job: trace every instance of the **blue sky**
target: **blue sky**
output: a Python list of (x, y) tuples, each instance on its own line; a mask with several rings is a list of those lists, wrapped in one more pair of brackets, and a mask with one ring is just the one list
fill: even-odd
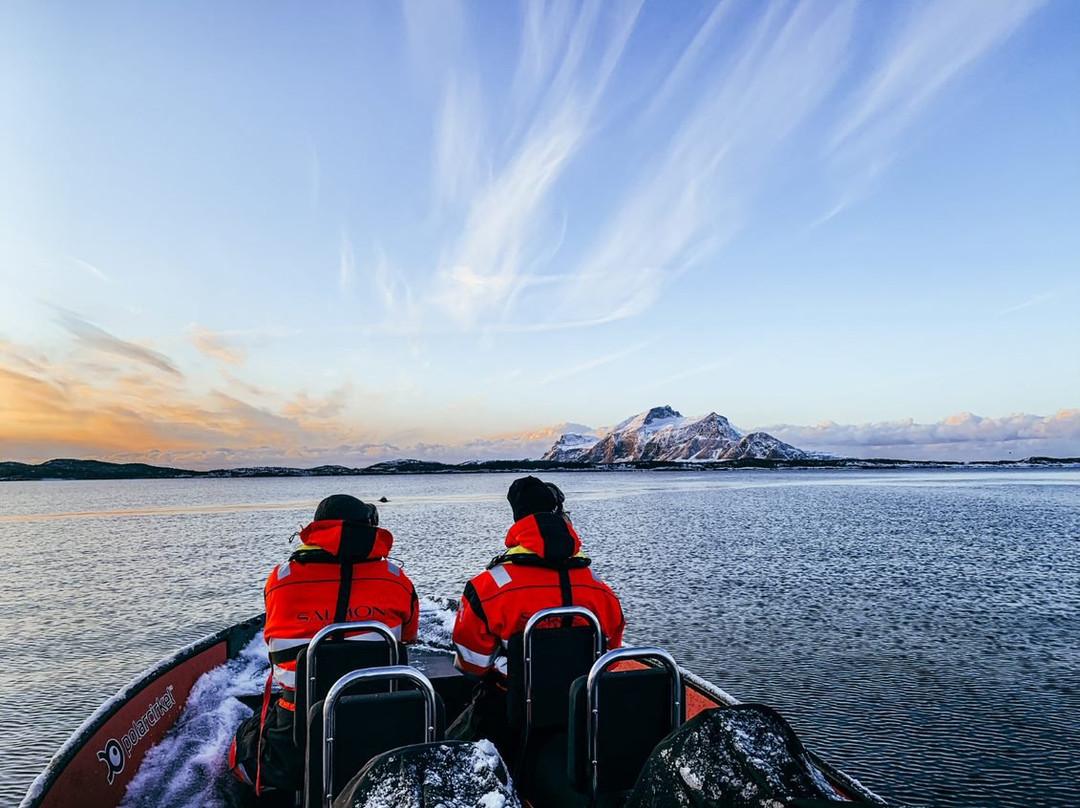
[(364, 464), (389, 457), (537, 456), (567, 422), (603, 428), (658, 403), (692, 414), (718, 411), (744, 430), (763, 428), (804, 447), (850, 454), (968, 458), (1080, 453), (1080, 7), (1072, 2), (726, 2), (712, 3), (7, 3), (0, 10), (0, 429), (0, 457), (25, 461), (67, 456), (150, 460), (201, 467), (263, 462)]

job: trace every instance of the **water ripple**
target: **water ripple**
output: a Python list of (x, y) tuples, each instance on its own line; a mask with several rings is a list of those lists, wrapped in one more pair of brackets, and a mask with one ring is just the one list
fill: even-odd
[[(685, 665), (743, 699), (769, 703), (785, 714), (809, 746), (885, 796), (914, 804), (964, 808), (1080, 805), (1080, 528), (1080, 473), (1068, 471), (897, 472), (745, 471), (734, 473), (558, 474), (595, 567), (624, 599), (630, 642), (666, 645)], [(503, 494), (514, 475), (444, 475), (338, 479), (200, 480), (6, 484), (0, 485), (0, 629), (8, 647), (0, 676), (0, 804), (15, 804), (58, 746), (96, 706), (145, 668), (182, 645), (260, 610), (264, 575), (296, 546), (290, 539), (324, 495), (344, 490), (372, 501), (386, 494), (381, 521), (396, 535), (395, 554), (426, 597), (456, 598), (465, 581), (499, 551), (510, 515)]]

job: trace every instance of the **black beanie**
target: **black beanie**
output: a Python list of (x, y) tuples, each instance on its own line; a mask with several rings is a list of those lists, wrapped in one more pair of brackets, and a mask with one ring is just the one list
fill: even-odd
[(378, 524), (378, 514), (375, 506), (364, 502), (350, 495), (336, 494), (323, 499), (317, 507), (313, 521), (334, 520), (350, 520), (363, 522), (374, 526)]
[(515, 522), (532, 514), (547, 512), (554, 512), (558, 506), (555, 495), (549, 487), (536, 477), (528, 476), (514, 481), (508, 491), (507, 498), (513, 510), (513, 515)]

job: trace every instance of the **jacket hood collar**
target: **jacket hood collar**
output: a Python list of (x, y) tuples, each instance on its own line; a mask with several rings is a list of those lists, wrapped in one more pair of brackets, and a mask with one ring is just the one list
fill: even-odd
[(545, 559), (554, 561), (566, 559), (577, 555), (581, 549), (581, 542), (574, 528), (561, 517), (551, 513), (541, 513), (528, 516), (514, 523), (509, 530), (505, 542), (506, 547), (513, 548), (520, 547)]
[(387, 530), (352, 520), (319, 520), (311, 523), (299, 533), (303, 544), (320, 548), (344, 561), (359, 561), (383, 558), (389, 554), (393, 544), (393, 535)]

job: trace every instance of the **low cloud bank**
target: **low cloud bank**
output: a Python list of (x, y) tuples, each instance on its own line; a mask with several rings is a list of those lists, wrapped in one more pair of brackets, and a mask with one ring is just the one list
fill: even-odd
[(882, 457), (909, 459), (973, 460), (984, 459), (1016, 459), (1036, 455), (1067, 457), (1080, 456), (1080, 409), (1067, 409), (1048, 416), (1012, 414), (997, 418), (961, 413), (935, 423), (921, 424), (909, 419), (848, 425), (829, 422), (814, 426), (777, 425), (762, 428), (778, 438), (801, 448), (863, 458)]
[[(800, 448), (850, 457), (957, 461), (1019, 459), (1031, 456), (1080, 457), (1080, 410), (1063, 410), (1051, 416), (1015, 414), (993, 419), (964, 412), (935, 423), (919, 424), (910, 419), (853, 425), (829, 422), (814, 426), (781, 425), (762, 428), (767, 432)], [(470, 460), (538, 459), (565, 431), (585, 432), (589, 428), (579, 424), (565, 424), (519, 435), (503, 435), (452, 443), (375, 443), (303, 446), (287, 449), (271, 445), (251, 447), (140, 453), (136, 452), (114, 453), (102, 459), (118, 462), (143, 462), (200, 469), (268, 465), (280, 465), (306, 468), (329, 463), (361, 468), (385, 460), (409, 458), (455, 463)]]
[[(236, 382), (231, 375), (224, 376), (224, 388), (196, 394), (168, 360), (145, 348), (104, 336), (72, 316), (66, 324), (80, 335), (76, 346), (89, 350), (60, 365), (41, 353), (0, 339), (0, 459), (34, 463), (61, 457), (144, 463), (200, 470), (254, 466), (312, 467), (329, 464), (360, 468), (387, 460), (412, 458), (453, 463), (469, 460), (509, 460), (541, 457), (564, 433), (599, 432), (581, 424), (565, 423), (521, 433), (487, 435), (466, 440), (432, 441), (432, 432), (415, 429), (393, 433), (349, 424), (348, 416), (366, 408), (365, 425), (385, 423), (393, 407), (376, 392), (344, 386), (317, 397), (302, 392), (275, 396)], [(1066, 409), (1047, 416), (1020, 414), (988, 418), (965, 412), (928, 425), (908, 420), (847, 425), (830, 422), (814, 426), (780, 425), (763, 427), (764, 431), (800, 448), (851, 457), (944, 460), (1019, 459), (1030, 456), (1080, 457), (1080, 409)]]

